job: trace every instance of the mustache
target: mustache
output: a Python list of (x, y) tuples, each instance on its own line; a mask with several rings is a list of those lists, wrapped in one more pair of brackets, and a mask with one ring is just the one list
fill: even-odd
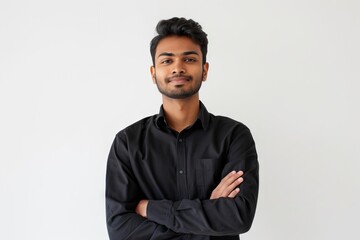
[(179, 74), (166, 78), (166, 81), (169, 82), (173, 80), (173, 79), (182, 78), (183, 78), (189, 81), (192, 80), (192, 77), (188, 75), (182, 74)]

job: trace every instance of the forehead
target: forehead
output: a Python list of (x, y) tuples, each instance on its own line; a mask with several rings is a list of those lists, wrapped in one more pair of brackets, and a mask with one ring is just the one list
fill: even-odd
[(159, 42), (157, 46), (155, 56), (159, 56), (162, 53), (172, 53), (176, 55), (179, 54), (186, 52), (193, 51), (197, 52), (201, 57), (202, 55), (200, 45), (194, 42), (191, 38), (184, 36), (168, 36), (170, 37), (166, 37), (159, 41)]

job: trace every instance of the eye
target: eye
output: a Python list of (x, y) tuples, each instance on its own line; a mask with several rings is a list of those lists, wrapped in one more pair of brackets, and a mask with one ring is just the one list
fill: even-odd
[(163, 61), (162, 59), (160, 63), (163, 64), (168, 64), (172, 63), (172, 60), (170, 59), (163, 59)]
[(196, 62), (196, 59), (194, 58), (185, 58), (184, 61), (187, 62), (191, 63), (192, 62)]

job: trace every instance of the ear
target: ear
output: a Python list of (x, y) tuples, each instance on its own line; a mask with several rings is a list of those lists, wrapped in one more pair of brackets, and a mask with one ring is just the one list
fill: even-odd
[(203, 66), (203, 77), (202, 81), (206, 81), (209, 67), (209, 63), (207, 61)]
[(151, 66), (150, 69), (151, 76), (154, 84), (155, 82), (156, 84), (156, 79), (155, 74), (156, 76), (155, 71), (155, 67), (153, 66)]

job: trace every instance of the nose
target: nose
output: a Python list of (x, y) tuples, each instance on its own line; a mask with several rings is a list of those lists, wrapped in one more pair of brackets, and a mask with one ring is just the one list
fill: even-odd
[(176, 60), (173, 65), (173, 68), (172, 73), (175, 74), (184, 74), (186, 72), (185, 69), (184, 63), (180, 60)]

